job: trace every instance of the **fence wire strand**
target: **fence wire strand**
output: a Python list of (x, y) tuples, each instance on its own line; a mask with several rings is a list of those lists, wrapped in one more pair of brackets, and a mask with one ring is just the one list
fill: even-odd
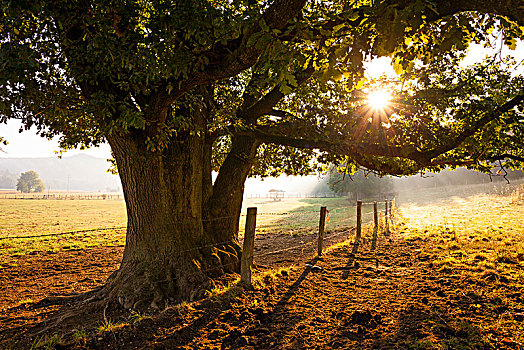
[[(84, 233), (127, 229), (126, 225), (117, 227), (110, 227), (70, 231), (37, 235), (21, 236), (10, 236), (0, 237), (0, 241), (10, 239), (28, 239), (55, 236), (80, 234)], [(296, 245), (268, 252), (255, 254), (254, 251), (249, 258), (260, 258), (266, 256), (273, 255), (293, 250), (301, 250), (300, 254), (301, 258), (305, 256), (304, 249), (309, 248), (315, 244), (315, 240), (307, 242), (302, 242)], [(179, 251), (175, 254), (181, 256), (185, 253), (208, 248), (214, 248), (235, 243), (241, 243), (234, 240), (225, 241), (199, 246), (184, 250)], [(274, 212), (265, 212), (257, 213), (257, 216), (292, 216), (295, 214), (308, 214), (313, 213), (318, 214), (321, 210), (299, 210), (301, 211), (284, 212), (280, 213)], [(200, 269), (201, 273), (206, 273), (226, 268), (232, 268), (239, 265), (241, 260), (225, 264), (223, 264), (205, 269)], [(349, 234), (356, 226), (351, 226), (333, 234), (326, 233), (325, 239), (326, 241), (344, 234)], [(338, 212), (342, 213), (348, 209), (356, 208), (356, 206), (334, 207), (327, 212), (333, 215)], [(312, 231), (312, 235), (319, 233), (315, 231), (316, 227), (309, 226), (286, 232), (293, 234), (297, 232)], [(234, 218), (240, 218), (237, 216), (223, 216), (202, 220), (202, 222), (209, 222)], [(353, 215), (335, 222), (338, 224), (356, 219)], [(391, 218), (391, 214), (388, 214), (388, 209), (377, 210), (378, 213)], [(365, 222), (361, 222), (362, 226), (374, 223), (374, 218)], [(167, 282), (171, 279), (162, 279), (154, 282), (158, 283)], [(373, 214), (374, 210), (362, 214), (362, 216)], [(366, 205), (373, 204), (376, 202), (367, 202), (361, 204)], [(239, 216), (247, 217), (246, 213)], [(314, 254), (310, 251), (308, 255)], [(333, 229), (337, 229), (336, 225)], [(280, 225), (285, 227), (285, 224)]]
[[(66, 235), (71, 235), (84, 233), (126, 229), (126, 226), (120, 226), (118, 227), (112, 227), (71, 231), (38, 235), (22, 236), (12, 236), (0, 237), (0, 240), (13, 239), (24, 239)], [(299, 243), (298, 245), (260, 254), (253, 254), (253, 257), (260, 257), (277, 254), (287, 251), (298, 249), (302, 249), (301, 255), (304, 255), (303, 249), (309, 246), (313, 245), (314, 241)], [(268, 216), (289, 216), (298, 213), (319, 213), (320, 210), (305, 210), (300, 211), (277, 213), (275, 212), (257, 213), (257, 215)], [(211, 248), (221, 246), (226, 244), (230, 244), (232, 240), (222, 242), (214, 243), (176, 252), (178, 256), (188, 252), (207, 248)], [(350, 231), (356, 227), (349, 227), (344, 230), (329, 236), (325, 238), (328, 239), (352, 232)], [(287, 231), (293, 234), (297, 232), (310, 231), (315, 230), (315, 227), (307, 226), (309, 227), (300, 228), (295, 230)], [(204, 222), (208, 222), (226, 219), (234, 218), (238, 216), (224, 216), (210, 219), (201, 220)], [(347, 206), (345, 207), (336, 207), (327, 212), (335, 214), (343, 209), (355, 208), (357, 206)], [(353, 220), (353, 217), (348, 217), (341, 220), (337, 220), (337, 223), (341, 223)], [(378, 210), (378, 213), (385, 213), (387, 216), (387, 209)], [(366, 225), (373, 223), (373, 219), (361, 224)], [(216, 267), (201, 271), (206, 272), (216, 270)], [(374, 213), (374, 211), (370, 211), (362, 214), (363, 216)], [(232, 266), (237, 263), (226, 264)], [(362, 203), (365, 204), (374, 204), (372, 203)], [(219, 265), (223, 267), (227, 265)], [(242, 216), (248, 216), (244, 214)]]
[(55, 233), (43, 234), (39, 235), (21, 236), (10, 236), (0, 237), (0, 240), (11, 239), (17, 239), (36, 238), (53, 236), (68, 235), (72, 235), (80, 233), (97, 232), (101, 231), (116, 230), (126, 229), (128, 227), (109, 227), (107, 228), (102, 228), (90, 229), (71, 231)]

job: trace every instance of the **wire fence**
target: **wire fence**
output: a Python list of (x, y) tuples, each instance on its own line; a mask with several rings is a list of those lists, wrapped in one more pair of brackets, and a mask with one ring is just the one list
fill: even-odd
[[(320, 208), (315, 210), (296, 210), (281, 212), (263, 212), (257, 213), (257, 230), (265, 234), (282, 234), (301, 235), (314, 233), (318, 226), (318, 220), (320, 212)], [(346, 206), (328, 207), (326, 220), (327, 232), (338, 231), (349, 228), (356, 225), (356, 205), (350, 205)], [(362, 203), (368, 209), (363, 215), (366, 220), (371, 220), (373, 212), (372, 207), (373, 202)], [(240, 224), (242, 233), (245, 223), (245, 215), (242, 216)]]
[[(242, 284), (251, 285), (251, 270), (253, 266), (253, 260), (259, 261), (269, 256), (274, 256), (280, 254), (291, 255), (302, 260), (316, 256), (320, 257), (325, 249), (329, 247), (333, 242), (326, 244), (325, 241), (355, 232), (351, 256), (355, 259), (362, 240), (362, 227), (373, 223), (373, 233), (371, 249), (376, 249), (379, 227), (382, 226), (383, 235), (389, 236), (390, 226), (392, 222), (392, 202), (385, 200), (384, 209), (378, 210), (378, 202), (365, 203), (366, 205), (373, 204), (373, 210), (362, 211), (363, 203), (357, 200), (356, 212), (348, 212), (347, 208), (354, 208), (355, 206), (332, 208), (332, 214), (339, 212), (344, 214), (345, 218), (338, 218), (334, 229), (326, 231), (326, 223), (331, 221), (330, 212), (326, 207), (322, 207), (318, 210), (311, 211), (312, 214), (318, 214), (318, 232), (310, 226), (308, 239), (304, 239), (297, 243), (292, 241), (288, 238), (291, 244), (283, 246), (272, 244), (273, 249), (269, 249), (269, 244), (263, 250), (264, 246), (260, 247), (260, 243), (265, 235), (258, 232), (262, 230), (257, 222), (259, 217), (271, 216), (275, 213), (257, 213), (257, 208), (248, 208), (245, 224), (244, 237), (240, 274)], [(341, 224), (355, 220), (355, 225), (346, 226)], [(270, 241), (275, 242), (278, 237), (272, 236)], [(359, 259), (374, 259), (378, 262), (376, 258), (359, 257)], [(273, 259), (273, 263), (278, 262)], [(294, 213), (290, 212), (287, 216)]]
[[(353, 256), (356, 254), (362, 238), (362, 227), (370, 223), (374, 224), (372, 249), (376, 249), (376, 243), (379, 226), (380, 224), (379, 219), (383, 218), (384, 235), (389, 235), (389, 225), (392, 219), (392, 203), (388, 206), (388, 202), (386, 199), (384, 210), (378, 210), (378, 202), (367, 203), (366, 205), (373, 204), (373, 210), (362, 212), (363, 202), (357, 201), (355, 216), (349, 214), (347, 209), (355, 207), (353, 206), (332, 208), (332, 214), (339, 212), (345, 214), (345, 218), (337, 220), (337, 227), (341, 227), (340, 223), (350, 222), (355, 218), (356, 226), (346, 226), (345, 229), (332, 230), (333, 235), (325, 235), (326, 222), (331, 222), (330, 212), (326, 207), (322, 207), (318, 210), (311, 211), (311, 214), (319, 214), (317, 241), (317, 256), (321, 256), (325, 246), (324, 239), (332, 238), (356, 231), (352, 252)], [(253, 259), (260, 259), (267, 256), (294, 251), (300, 251), (297, 255), (310, 257), (314, 255), (315, 250), (311, 247), (315, 245), (315, 239), (307, 239), (301, 241), (297, 244), (292, 244), (272, 250), (260, 252), (260, 249), (255, 249), (256, 239), (256, 232), (262, 230), (257, 223), (258, 217), (271, 216), (275, 213), (257, 213), (257, 208), (251, 207), (248, 211), (245, 223), (244, 238), (241, 269), (241, 280), (244, 284), (251, 285), (251, 269), (253, 265)], [(315, 236), (315, 229), (309, 229), (310, 236)], [(287, 212), (287, 217), (295, 213), (293, 212)], [(368, 217), (372, 214), (372, 218)]]
[[(303, 257), (313, 255), (316, 236), (319, 236), (319, 217), (322, 213), (322, 208), (311, 210), (299, 209), (291, 211), (275, 212), (276, 211), (261, 212), (257, 214), (258, 223), (256, 229), (257, 254), (251, 253), (251, 257), (260, 258), (281, 254), (291, 251), (296, 251), (295, 255)], [(374, 210), (361, 211), (359, 223), (355, 212), (356, 204), (347, 206), (340, 206), (325, 210), (324, 226), (321, 233), (326, 235), (325, 239), (331, 241), (343, 235), (347, 235), (358, 227), (373, 223)], [(97, 228), (38, 234), (1, 236), (0, 241), (13, 240), (28, 240), (60, 236), (72, 236), (99, 232), (125, 230), (127, 226), (113, 226)], [(239, 216), (228, 216), (216, 217), (204, 220), (202, 222), (212, 222), (220, 220), (240, 219), (239, 243), (243, 244), (247, 214), (243, 214)], [(231, 240), (222, 242), (200, 245), (187, 249), (176, 252), (182, 255), (191, 251), (222, 247), (232, 243)], [(387, 217), (388, 209), (377, 210), (377, 215)], [(365, 206), (374, 204), (376, 202), (368, 202), (359, 204)]]
[[(261, 212), (256, 215), (260, 218), (267, 217), (273, 218), (272, 220), (259, 223), (258, 228), (266, 233), (273, 233), (298, 234), (302, 233), (315, 234), (315, 230), (320, 209), (316, 210), (300, 210), (280, 212)], [(116, 230), (123, 230), (127, 228), (126, 226), (114, 226), (110, 227), (105, 227), (76, 230), (71, 230), (60, 232), (35, 234), (29, 235), (9, 235), (1, 236), (0, 240), (19, 239), (31, 239), (45, 237), (62, 236)], [(348, 210), (356, 208), (356, 205), (332, 208), (327, 211), (328, 215), (327, 221), (331, 224), (327, 230), (338, 231), (338, 229), (346, 227), (346, 223), (355, 223), (356, 217), (349, 214)], [(239, 218), (237, 215), (210, 218), (202, 220), (202, 222), (211, 222), (229, 219)], [(243, 234), (243, 227), (245, 223), (246, 214), (240, 214), (240, 236)], [(362, 214), (364, 216), (373, 214), (373, 211), (369, 211)], [(366, 202), (362, 205), (371, 205), (375, 202)], [(280, 221), (273, 219), (279, 217), (286, 219)], [(6, 230), (6, 231), (18, 229), (18, 227), (13, 227)], [(383, 213), (384, 209), (379, 212)], [(203, 246), (198, 248), (205, 248)]]
[(46, 194), (42, 193), (34, 194), (21, 194), (16, 193), (12, 194), (6, 194), (0, 195), (0, 199), (23, 200), (122, 200), (124, 195), (118, 194), (66, 194), (68, 193), (60, 194)]
[[(376, 202), (369, 202), (356, 205), (340, 206), (329, 209), (300, 210), (277, 212), (271, 211), (258, 213), (257, 218), (261, 220), (253, 230), (253, 244), (250, 250), (245, 249), (248, 230), (246, 223), (249, 215), (216, 217), (204, 220), (204, 222), (212, 222), (222, 220), (240, 219), (243, 228), (239, 234), (238, 243), (244, 245), (240, 261), (233, 261), (211, 266), (200, 266), (200, 271), (211, 276), (227, 271), (238, 271), (239, 264), (241, 268), (241, 283), (251, 285), (251, 271), (253, 267), (253, 259), (258, 263), (263, 263), (270, 268), (278, 267), (281, 261), (287, 265), (302, 262), (315, 256), (316, 251), (321, 252), (334, 244), (347, 240), (352, 233), (359, 232), (364, 225), (377, 224), (373, 217), (379, 217), (385, 227), (388, 214), (391, 220), (391, 205), (380, 210), (361, 210), (363, 206), (372, 205)], [(106, 227), (22, 236), (8, 236), (0, 237), (0, 242), (11, 240), (32, 240), (46, 237), (65, 236), (71, 236), (108, 231), (126, 230), (126, 226)], [(198, 251), (203, 254), (209, 249), (229, 250), (231, 243), (235, 244), (234, 239), (206, 244), (202, 244), (177, 251), (176, 255), (183, 260), (194, 255), (190, 252)], [(246, 283), (244, 260), (252, 261), (247, 265), (249, 269), (249, 278)], [(295, 221), (302, 221), (303, 225), (299, 228)], [(359, 241), (354, 241), (353, 245), (358, 247)], [(290, 228), (282, 229), (292, 224), (296, 225)], [(45, 276), (34, 276), (34, 278), (45, 278)], [(325, 226), (321, 227), (321, 223), (324, 219)], [(164, 283), (161, 279), (155, 283)], [(280, 230), (273, 230), (280, 227)]]
[[(100, 193), (60, 193), (48, 194), (44, 193), (8, 193), (0, 194), (0, 199), (12, 199), (43, 200), (47, 199), (54, 200), (121, 200), (125, 198), (122, 194)], [(344, 194), (324, 193), (315, 194), (295, 193), (290, 193), (285, 195), (287, 199), (295, 198), (296, 199), (311, 199), (334, 198), (345, 198)], [(244, 196), (247, 199), (270, 199), (274, 200), (275, 199), (268, 194), (248, 194)], [(371, 203), (362, 203), (366, 205)]]
[(118, 230), (127, 229), (125, 228), (127, 227), (124, 226), (120, 227), (110, 227), (90, 229), (79, 230), (69, 231), (54, 233), (47, 233), (35, 235), (13, 236), (8, 236), (0, 237), (0, 240), (15, 239), (25, 239), (45, 237), (56, 236), (72, 235), (82, 233), (97, 232), (113, 230)]

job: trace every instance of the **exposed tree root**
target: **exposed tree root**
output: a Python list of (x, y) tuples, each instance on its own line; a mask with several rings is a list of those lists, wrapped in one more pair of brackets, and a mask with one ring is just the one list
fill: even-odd
[(53, 296), (47, 297), (31, 305), (29, 309), (33, 310), (45, 307), (68, 304), (78, 301), (84, 300), (90, 296), (92, 296), (103, 288), (103, 286), (99, 286), (90, 291), (83, 293), (78, 293), (73, 295), (63, 296)]

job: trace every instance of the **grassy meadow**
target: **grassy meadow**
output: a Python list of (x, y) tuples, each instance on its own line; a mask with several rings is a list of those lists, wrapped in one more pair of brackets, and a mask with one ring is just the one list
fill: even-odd
[[(2, 216), (0, 222), (0, 266), (15, 262), (18, 256), (38, 252), (55, 252), (61, 249), (69, 249), (73, 250), (99, 246), (112, 246), (125, 244), (125, 229), (81, 232), (62, 235), (50, 236), (58, 233), (116, 227), (124, 227), (126, 223), (126, 213), (124, 200), (36, 200), (0, 199), (0, 207), (2, 211)], [(27, 236), (42, 236), (27, 238), (9, 238), (12, 237), (25, 237)]]
[[(274, 201), (268, 198), (246, 199), (241, 213), (245, 214), (248, 207), (257, 207), (257, 233), (262, 234), (293, 234), (291, 235), (303, 234), (318, 230), (319, 216), (321, 206), (326, 206), (329, 212), (329, 221), (326, 222), (326, 231), (337, 231), (347, 229), (356, 224), (356, 202), (343, 198), (287, 198), (281, 201)], [(363, 222), (370, 222), (373, 218), (373, 204), (363, 204), (362, 210), (363, 218)], [(245, 223), (245, 216), (243, 215), (240, 221), (240, 230), (242, 234)], [(383, 203), (379, 209), (383, 209)]]
[[(406, 238), (412, 240), (419, 239), (430, 240), (433, 245), (429, 251), (434, 259), (434, 265), (443, 267), (459, 267), (467, 270), (504, 269), (504, 262), (518, 264), (524, 269), (524, 184), (512, 184), (509, 188), (503, 185), (493, 188), (490, 194), (483, 193), (470, 195), (458, 193), (452, 195), (441, 193), (440, 198), (434, 194), (434, 199), (423, 204), (419, 202), (409, 202), (401, 205), (400, 210), (406, 221)], [(524, 276), (521, 272), (515, 269), (514, 273)]]
[[(437, 259), (436, 264), (461, 261), (473, 253), (487, 255), (484, 265), (500, 256), (507, 256), (514, 244), (518, 244), (524, 225), (524, 208), (518, 205), (519, 199), (512, 194), (519, 184), (512, 184), (510, 189), (506, 186), (489, 184), (426, 189), (422, 191), (401, 193), (399, 200), (401, 211), (410, 226), (408, 237), (430, 237), (438, 243), (433, 254), (441, 254), (447, 249), (453, 253)], [(104, 200), (17, 200), (0, 198), (2, 217), (0, 221), (0, 264), (7, 264), (18, 256), (34, 252), (45, 252), (72, 249), (82, 249), (99, 246), (113, 246), (124, 245), (125, 239), (126, 212), (124, 201), (112, 199)], [(320, 207), (325, 205), (329, 211), (329, 220), (326, 224), (326, 231), (342, 231), (354, 226), (356, 222), (356, 203), (345, 198), (286, 198), (280, 202), (268, 198), (252, 198), (244, 200), (240, 224), (241, 236), (244, 227), (246, 208), (258, 207), (257, 234), (309, 234), (317, 231)], [(371, 223), (373, 206), (365, 201), (362, 210), (364, 223)], [(21, 236), (43, 236), (27, 238), (4, 238)], [(383, 210), (384, 204), (380, 201), (378, 210)], [(62, 235), (53, 234), (72, 231), (73, 233)], [(513, 255), (522, 253), (521, 246)], [(490, 194), (478, 194), (483, 191)], [(85, 232), (73, 231), (94, 230)]]

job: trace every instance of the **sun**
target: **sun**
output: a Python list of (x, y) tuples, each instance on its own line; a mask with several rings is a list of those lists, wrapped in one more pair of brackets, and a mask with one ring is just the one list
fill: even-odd
[(378, 110), (382, 110), (386, 108), (390, 105), (392, 98), (391, 94), (386, 91), (382, 90), (375, 90), (368, 93), (367, 100), (368, 105), (370, 105), (373, 109)]

